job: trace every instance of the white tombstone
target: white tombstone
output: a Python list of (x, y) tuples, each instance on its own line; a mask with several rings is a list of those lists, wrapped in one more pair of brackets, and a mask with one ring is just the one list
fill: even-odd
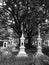
[(32, 45), (36, 44), (34, 43), (33, 41)]
[(0, 8), (2, 8), (3, 2), (3, 0), (0, 0)]
[(3, 42), (3, 47), (1, 49), (2, 54), (4, 55), (5, 53), (5, 56), (8, 52), (7, 50), (6, 52), (8, 42), (6, 41)]
[(49, 45), (49, 39), (48, 41), (48, 47)]
[(5, 49), (7, 45), (7, 42), (4, 41), (3, 43), (3, 47), (0, 49)]
[(24, 44), (25, 38), (23, 32), (22, 35), (20, 39), (20, 50), (17, 56), (18, 57), (27, 57), (28, 56), (25, 51), (25, 47)]
[(36, 56), (40, 56), (43, 55), (42, 50), (41, 44), (42, 40), (42, 38), (40, 36), (40, 29), (38, 27), (38, 36), (37, 40), (38, 40), (37, 52)]

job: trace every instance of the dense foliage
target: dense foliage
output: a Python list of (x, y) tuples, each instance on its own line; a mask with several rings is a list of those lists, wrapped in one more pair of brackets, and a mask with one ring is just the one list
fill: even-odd
[[(48, 8), (49, 5), (48, 3), (49, 1), (48, 0), (44, 0), (42, 1), (42, 0), (4, 0), (6, 4), (6, 5), (3, 5), (3, 8), (7, 15), (8, 14), (9, 16), (7, 17), (8, 21), (7, 21), (7, 24), (13, 28), (15, 32), (18, 33), (19, 36), (21, 36), (22, 31), (21, 31), (21, 24), (23, 24), (23, 27), (24, 28), (23, 31), (24, 31), (24, 33), (27, 33), (27, 35), (30, 42), (31, 38), (38, 34), (38, 29), (37, 29), (38, 28), (38, 24), (40, 24), (41, 27), (40, 29), (41, 29), (41, 36), (43, 36), (46, 32), (48, 32), (48, 28), (49, 28), (49, 21), (48, 18), (49, 18), (49, 8)], [(5, 18), (6, 18), (6, 17)]]
[(7, 18), (6, 12), (2, 9), (0, 7), (0, 40), (5, 39), (10, 35), (8, 33), (6, 21), (8, 21)]

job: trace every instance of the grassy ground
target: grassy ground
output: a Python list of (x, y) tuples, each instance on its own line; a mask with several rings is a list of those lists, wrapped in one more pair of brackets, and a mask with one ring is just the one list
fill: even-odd
[(0, 61), (0, 65), (49, 65), (49, 58), (45, 56), (39, 56), (41, 57), (36, 57), (32, 58), (34, 57), (30, 58), (31, 57), (25, 58), (17, 58), (13, 57), (6, 59), (8, 58), (5, 58)]
[(14, 57), (18, 54), (16, 53), (12, 53), (12, 56), (8, 58), (6, 57), (8, 56), (3, 56), (0, 52), (0, 65), (49, 65), (49, 57), (45, 55), (39, 57), (33, 56), (33, 54), (32, 53), (28, 53), (28, 57), (26, 58), (18, 58)]
[(22, 58), (20, 58), (14, 57), (17, 55), (13, 56), (13, 54), (10, 58), (4, 57), (5, 58), (2, 57), (0, 61), (0, 65), (28, 65), (32, 63), (33, 62), (32, 58), (34, 57), (29, 56), (31, 57), (24, 58), (26, 57)]
[[(49, 57), (45, 55), (38, 57), (34, 56), (34, 53), (37, 51), (33, 49), (28, 50), (30, 49), (26, 50), (26, 51), (28, 55), (28, 57), (26, 58), (16, 58), (16, 55), (19, 53), (17, 52), (14, 53), (13, 51), (12, 54), (9, 58), (9, 55), (6, 56), (5, 54), (5, 56), (1, 54), (3, 53), (0, 53), (0, 65), (49, 65)], [(45, 48), (43, 51), (46, 52)], [(46, 47), (46, 49), (47, 49), (47, 48)]]

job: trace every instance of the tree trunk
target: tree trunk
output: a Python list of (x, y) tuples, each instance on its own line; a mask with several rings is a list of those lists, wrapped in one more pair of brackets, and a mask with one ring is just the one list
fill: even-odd
[(32, 37), (28, 36), (28, 48), (31, 48), (31, 38)]

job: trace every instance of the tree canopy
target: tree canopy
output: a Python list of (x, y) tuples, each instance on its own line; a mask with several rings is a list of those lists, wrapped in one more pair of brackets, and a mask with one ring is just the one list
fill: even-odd
[(9, 14), (9, 17), (6, 18), (10, 20), (7, 22), (10, 22), (10, 24), (7, 23), (8, 25), (12, 27), (15, 31), (17, 33), (18, 33), (20, 36), (22, 31), (21, 30), (21, 25), (23, 22), (23, 28), (25, 29), (23, 29), (25, 34), (25, 32), (26, 32), (28, 36), (28, 37), (32, 38), (33, 36), (38, 34), (38, 26), (40, 23), (41, 29), (40, 27), (41, 31), (41, 35), (43, 35), (47, 32), (45, 31), (48, 31), (49, 25), (48, 20), (49, 22), (48, 17), (49, 19), (49, 10), (48, 6), (49, 6), (48, 2), (49, 2), (48, 0), (4, 0), (6, 4), (5, 7), (3, 4), (3, 8), (6, 13)]

